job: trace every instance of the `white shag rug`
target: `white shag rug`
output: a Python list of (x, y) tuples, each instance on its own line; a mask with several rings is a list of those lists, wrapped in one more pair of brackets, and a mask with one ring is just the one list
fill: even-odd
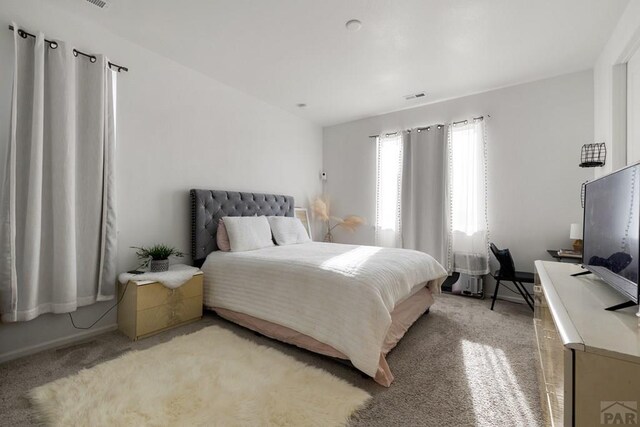
[(37, 410), (48, 424), (56, 426), (84, 425), (89, 426), (164, 426), (168, 425), (205, 426), (336, 426), (345, 425), (352, 414), (370, 399), (370, 394), (322, 370), (308, 366), (273, 349), (257, 345), (215, 325), (191, 334), (177, 337), (170, 341), (141, 351), (133, 351), (113, 360), (31, 390), (30, 397)]

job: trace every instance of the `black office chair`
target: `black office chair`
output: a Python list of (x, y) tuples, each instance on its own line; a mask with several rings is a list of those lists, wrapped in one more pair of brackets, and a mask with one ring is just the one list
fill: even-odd
[(490, 248), (500, 265), (500, 269), (496, 273), (492, 275), (496, 280), (496, 285), (491, 306), (491, 310), (493, 310), (501, 281), (509, 281), (514, 284), (531, 309), (533, 310), (534, 301), (532, 296), (524, 286), (523, 283), (534, 283), (534, 273), (516, 271), (513, 259), (508, 249), (499, 250), (492, 242)]

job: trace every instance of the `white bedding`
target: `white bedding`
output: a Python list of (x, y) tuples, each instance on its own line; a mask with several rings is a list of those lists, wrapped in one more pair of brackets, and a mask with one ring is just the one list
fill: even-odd
[(434, 292), (439, 292), (442, 280), (446, 275), (444, 268), (428, 254), (412, 250), (311, 242), (297, 245), (278, 246), (243, 252), (212, 252), (203, 264), (205, 304), (209, 308), (220, 307), (246, 314), (290, 328), (331, 346), (349, 357), (355, 367), (373, 377), (377, 370), (383, 341), (391, 324), (391, 313), (395, 305), (426, 284)]

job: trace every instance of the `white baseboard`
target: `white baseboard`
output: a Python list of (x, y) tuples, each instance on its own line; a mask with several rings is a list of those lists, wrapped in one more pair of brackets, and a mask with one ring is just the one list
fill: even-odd
[(112, 324), (80, 332), (71, 336), (64, 337), (30, 346), (2, 354), (0, 354), (0, 363), (2, 363), (37, 353), (49, 349), (63, 346), (80, 341), (85, 340), (88, 338), (108, 332), (112, 331), (117, 329), (117, 324)]

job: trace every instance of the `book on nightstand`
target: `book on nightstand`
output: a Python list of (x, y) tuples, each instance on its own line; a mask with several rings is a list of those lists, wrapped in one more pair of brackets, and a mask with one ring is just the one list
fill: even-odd
[(564, 257), (582, 258), (583, 255), (581, 251), (577, 251), (570, 249), (561, 249), (559, 250), (558, 251), (558, 255)]

